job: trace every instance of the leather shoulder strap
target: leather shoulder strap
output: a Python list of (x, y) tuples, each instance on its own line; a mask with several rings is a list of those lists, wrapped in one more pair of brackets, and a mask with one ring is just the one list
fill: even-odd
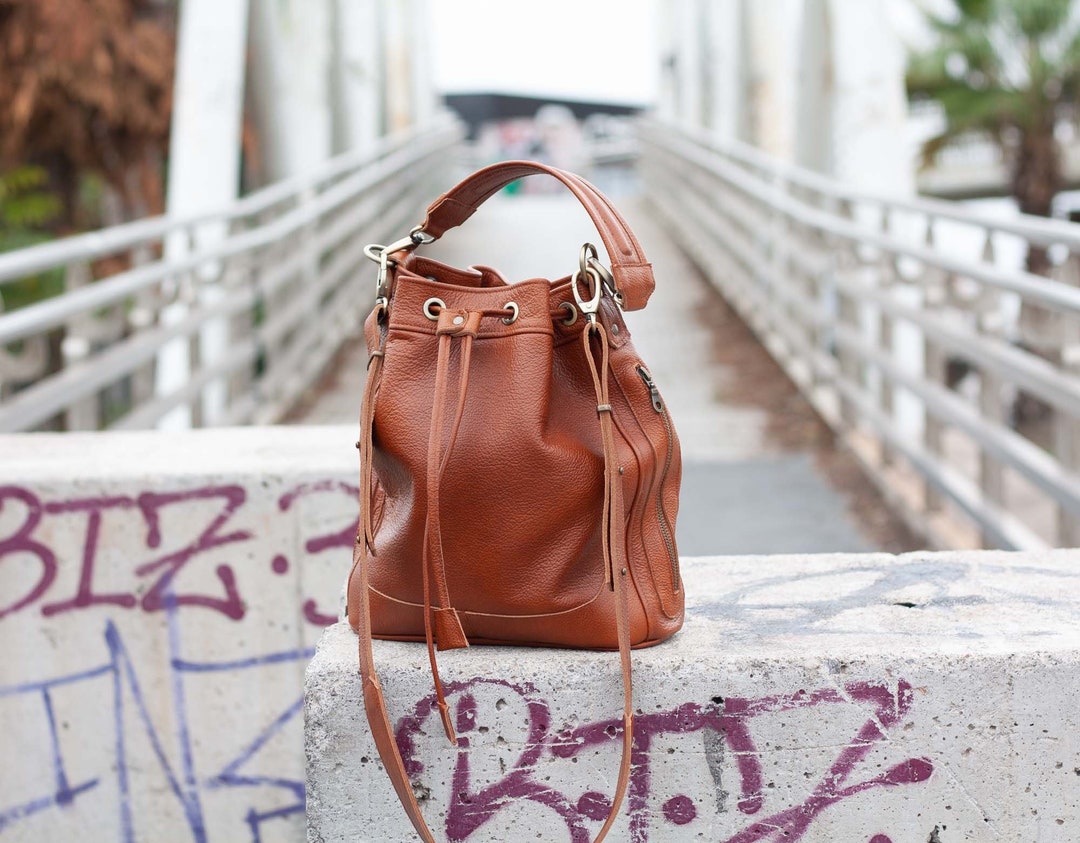
[(598, 190), (579, 176), (541, 163), (529, 161), (507, 161), (491, 165), (475, 172), (442, 195), (429, 206), (422, 229), (438, 239), (448, 230), (462, 224), (489, 198), (507, 184), (530, 175), (546, 174), (559, 180), (569, 189), (588, 212), (607, 250), (616, 287), (622, 296), (624, 309), (632, 310), (644, 308), (655, 286), (652, 270), (637, 239), (622, 217)]
[[(347, 603), (350, 621), (358, 631), (358, 657), (366, 715), (378, 752), (399, 799), (416, 832), (425, 843), (436, 843), (423, 817), (397, 744), (374, 660), (369, 598), (368, 556), (370, 531), (370, 486), (371, 436), (375, 398), (381, 376), (384, 345), (372, 357), (361, 415), (360, 524), (353, 555), (353, 568), (349, 578)], [(596, 390), (604, 457), (605, 492), (603, 511), (603, 553), (608, 582), (615, 595), (615, 617), (623, 690), (623, 731), (620, 768), (609, 814), (594, 843), (603, 841), (616, 821), (628, 788), (633, 750), (633, 702), (629, 600), (625, 554), (624, 509), (607, 387), (608, 347), (602, 326), (594, 324), (591, 330), (598, 334), (602, 362), (597, 366), (590, 345), (590, 331), (583, 332), (583, 343)], [(443, 707), (444, 724), (448, 724), (448, 715)]]

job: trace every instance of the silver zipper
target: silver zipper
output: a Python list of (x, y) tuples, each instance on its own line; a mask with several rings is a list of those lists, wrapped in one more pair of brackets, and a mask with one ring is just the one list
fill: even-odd
[(674, 543), (667, 520), (663, 502), (663, 487), (670, 469), (674, 453), (674, 437), (671, 423), (661, 396), (649, 371), (642, 363), (635, 368), (648, 389), (652, 407), (661, 416), (667, 435), (667, 454), (659, 482), (656, 498), (657, 520), (668, 552), (674, 588), (677, 592), (681, 586)]

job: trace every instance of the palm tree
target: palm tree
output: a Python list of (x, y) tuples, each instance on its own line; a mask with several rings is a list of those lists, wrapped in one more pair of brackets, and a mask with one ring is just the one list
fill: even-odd
[[(952, 8), (944, 15), (924, 8), (925, 20), (937, 39), (933, 46), (910, 57), (907, 78), (909, 93), (913, 98), (931, 98), (943, 106), (945, 130), (925, 143), (922, 154), (928, 163), (943, 149), (964, 136), (983, 135), (1000, 147), (1009, 170), (1009, 188), (1022, 213), (1050, 216), (1053, 198), (1063, 185), (1061, 154), (1054, 129), (1073, 104), (1080, 84), (1080, 14), (1072, 0), (949, 0)], [(1051, 264), (1044, 249), (1031, 248), (1027, 257), (1028, 271), (1048, 275)]]

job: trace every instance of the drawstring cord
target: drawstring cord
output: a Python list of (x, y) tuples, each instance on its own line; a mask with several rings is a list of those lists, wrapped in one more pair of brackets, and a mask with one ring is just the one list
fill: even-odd
[[(458, 434), (466, 400), (473, 343), (478, 332), (483, 311), (457, 311), (443, 308), (439, 311), (436, 331), (439, 341), (428, 449), (426, 485), (427, 507), (422, 567), (423, 583), (425, 637), (440, 716), (448, 739), (455, 746), (457, 741), (437, 665), (436, 642), (439, 650), (467, 647), (468, 643), (456, 611), (451, 604), (447, 583), (441, 531), (440, 495), (441, 479)], [(451, 346), (456, 337), (462, 344), (457, 403), (448, 442), (443, 449), (443, 419)], [(431, 599), (433, 586), (437, 597), (437, 605), (433, 607)]]

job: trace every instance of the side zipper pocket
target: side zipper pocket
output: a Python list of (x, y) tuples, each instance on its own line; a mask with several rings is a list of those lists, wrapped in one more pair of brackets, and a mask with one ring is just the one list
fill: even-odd
[(664, 485), (670, 471), (674, 457), (675, 437), (671, 422), (662, 398), (649, 371), (643, 363), (638, 363), (636, 370), (648, 389), (652, 407), (661, 418), (666, 432), (667, 452), (657, 485), (656, 502), (656, 515), (660, 532), (667, 550), (671, 569), (673, 588), (677, 593), (681, 588), (681, 584), (678, 560), (674, 539), (664, 506), (663, 495)]

